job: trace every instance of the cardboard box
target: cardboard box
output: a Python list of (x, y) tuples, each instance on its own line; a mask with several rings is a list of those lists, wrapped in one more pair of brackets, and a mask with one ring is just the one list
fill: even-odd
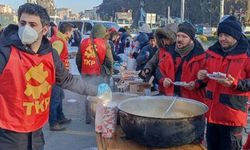
[(134, 93), (138, 93), (136, 94), (141, 93), (142, 93), (142, 96), (144, 94), (144, 90), (147, 89), (151, 89), (151, 85), (149, 83), (143, 82), (130, 82), (129, 85), (129, 92)]

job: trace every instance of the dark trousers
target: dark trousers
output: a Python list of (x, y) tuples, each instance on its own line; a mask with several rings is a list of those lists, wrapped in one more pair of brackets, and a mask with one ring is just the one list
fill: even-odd
[(44, 143), (45, 145), (42, 129), (40, 129), (36, 131), (28, 133), (19, 133), (3, 129), (0, 128), (0, 150), (43, 150), (44, 148)]
[(59, 120), (63, 120), (65, 117), (63, 112), (62, 101), (64, 98), (64, 93), (63, 89), (59, 86), (55, 85), (54, 84), (52, 88), (51, 99), (50, 105), (49, 122), (50, 126), (52, 126), (56, 124)]
[(242, 135), (243, 127), (229, 126), (214, 124), (208, 123), (207, 126), (207, 134), (206, 132), (207, 146), (208, 150), (241, 150), (242, 144)]

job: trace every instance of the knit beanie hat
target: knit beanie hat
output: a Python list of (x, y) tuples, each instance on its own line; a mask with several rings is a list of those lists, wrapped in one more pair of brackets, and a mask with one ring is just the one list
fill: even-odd
[(225, 33), (231, 36), (237, 40), (239, 40), (241, 38), (242, 34), (242, 27), (240, 22), (238, 21), (237, 21), (236, 17), (232, 16), (228, 17), (224, 20), (225, 21), (220, 22), (218, 27), (217, 34), (218, 36), (221, 33)]
[(150, 40), (155, 38), (154, 35), (153, 31), (152, 33), (149, 33), (148, 36), (149, 41)]
[(104, 38), (106, 34), (106, 28), (101, 24), (96, 24), (95, 26), (94, 24), (93, 30), (92, 28), (91, 34), (93, 38)]
[(179, 24), (177, 33), (180, 32), (182, 32), (186, 34), (193, 40), (195, 39), (195, 34), (196, 30), (193, 25), (187, 22), (183, 22), (185, 23)]
[(225, 15), (220, 19), (219, 23), (220, 23), (226, 20), (227, 19), (232, 19), (230, 20), (234, 19), (232, 20), (238, 20), (234, 17), (236, 16), (229, 15)]
[(121, 33), (127, 32), (126, 29), (121, 27), (122, 28), (119, 28), (118, 32), (123, 32)]
[(148, 44), (149, 39), (147, 34), (145, 33), (140, 32), (138, 36), (136, 37), (135, 41), (138, 41), (140, 44), (140, 49), (144, 47), (144, 46)]
[(108, 31), (109, 33), (116, 32), (118, 31), (113, 27), (111, 28), (109, 28)]

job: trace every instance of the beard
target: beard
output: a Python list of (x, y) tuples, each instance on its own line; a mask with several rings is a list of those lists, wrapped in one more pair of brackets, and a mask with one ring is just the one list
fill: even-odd
[(184, 43), (180, 41), (178, 41), (177, 44), (177, 48), (182, 49), (186, 47), (188, 45), (184, 45)]
[(177, 48), (182, 49), (183, 49), (189, 46), (193, 43), (191, 39), (188, 43), (184, 43), (183, 41), (177, 41), (177, 45), (176, 43), (177, 47)]

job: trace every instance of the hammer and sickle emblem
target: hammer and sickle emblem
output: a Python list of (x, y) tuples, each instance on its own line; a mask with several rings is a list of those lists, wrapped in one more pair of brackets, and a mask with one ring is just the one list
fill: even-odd
[[(95, 58), (95, 53), (92, 45), (90, 44), (89, 43), (88, 47), (87, 47), (85, 52), (84, 55), (85, 56), (88, 58)], [(96, 50), (97, 52), (97, 48), (96, 45), (94, 45)]]
[(26, 72), (25, 77), (26, 81), (31, 81), (29, 80), (33, 79), (39, 83), (41, 85), (36, 86), (32, 85), (29, 83), (27, 83), (26, 87), (25, 92), (24, 92), (26, 96), (31, 96), (35, 99), (38, 99), (41, 95), (42, 94), (46, 94), (49, 90), (51, 87), (51, 86), (46, 80), (46, 79), (48, 76), (48, 71), (45, 71), (43, 70), (44, 64), (42, 63), (41, 62), (38, 66), (32, 67)]

